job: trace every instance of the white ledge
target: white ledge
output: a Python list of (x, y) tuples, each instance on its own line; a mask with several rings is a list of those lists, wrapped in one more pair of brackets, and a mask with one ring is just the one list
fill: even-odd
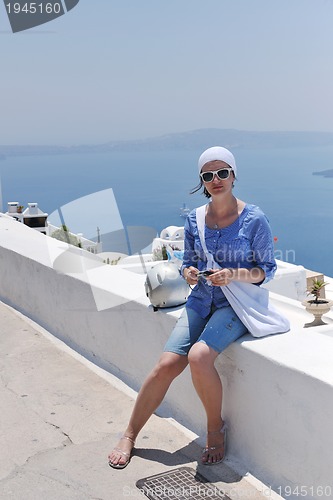
[[(216, 361), (224, 386), (224, 414), (229, 424), (229, 439), (228, 460), (242, 462), (249, 471), (273, 488), (302, 485), (315, 488), (330, 485), (333, 442), (332, 426), (333, 414), (333, 314), (326, 315), (328, 325), (312, 328), (302, 327), (312, 319), (298, 301), (271, 293), (273, 303), (290, 318), (291, 332), (254, 340), (248, 335), (231, 345)], [(182, 308), (153, 312), (143, 288), (145, 276), (129, 269), (104, 264), (94, 256), (48, 237), (5, 217), (0, 216), (0, 299), (22, 312), (90, 360), (115, 375), (136, 390), (140, 387), (148, 372), (155, 364)], [(163, 416), (171, 416), (197, 434), (205, 435), (205, 416), (193, 386), (187, 369), (174, 383), (159, 411)]]

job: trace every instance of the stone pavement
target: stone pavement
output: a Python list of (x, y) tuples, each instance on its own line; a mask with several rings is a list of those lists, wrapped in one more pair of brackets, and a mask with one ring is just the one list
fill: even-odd
[[(172, 420), (153, 415), (137, 440), (135, 453), (128, 467), (123, 470), (115, 470), (108, 467), (107, 456), (124, 428), (131, 410), (135, 393), (117, 379), (86, 360), (37, 325), (7, 306), (0, 302), (0, 498), (7, 500), (119, 500), (127, 498), (146, 498), (136, 486), (136, 480), (182, 467), (190, 467), (205, 476), (212, 485), (228, 493), (232, 500), (248, 498), (254, 499), (281, 498), (250, 475), (241, 475), (230, 468), (227, 462), (211, 467), (199, 465), (200, 450), (195, 435)], [(194, 498), (185, 491), (185, 498)]]

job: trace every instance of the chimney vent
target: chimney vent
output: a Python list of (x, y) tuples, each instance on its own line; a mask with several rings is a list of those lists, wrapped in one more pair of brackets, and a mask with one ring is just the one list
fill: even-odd
[(13, 213), (17, 213), (17, 209), (19, 204), (17, 203), (19, 202), (8, 202), (8, 212), (9, 214)]
[(37, 215), (38, 213), (38, 204), (34, 202), (32, 203), (28, 203), (29, 210), (29, 214), (33, 215)]

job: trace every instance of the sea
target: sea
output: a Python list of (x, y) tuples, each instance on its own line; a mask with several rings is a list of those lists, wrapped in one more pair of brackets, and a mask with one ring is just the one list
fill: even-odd
[[(0, 161), (0, 210), (7, 211), (7, 202), (16, 201), (27, 207), (28, 202), (37, 202), (40, 209), (49, 214), (51, 222), (64, 221), (71, 231), (80, 232), (89, 239), (96, 239), (97, 232), (107, 234), (120, 230), (119, 221), (124, 228), (131, 228), (131, 234), (145, 233), (146, 243), (166, 226), (182, 226), (185, 220), (181, 215), (181, 207), (192, 209), (205, 203), (207, 199), (200, 193), (189, 194), (198, 183), (197, 160), (202, 150), (162, 150), (158, 151), (122, 151), (9, 157)], [(333, 178), (312, 174), (333, 168), (333, 146), (280, 149), (240, 148), (232, 149), (238, 168), (238, 177), (233, 191), (236, 197), (259, 206), (269, 218), (275, 242), (275, 254), (277, 258), (333, 277)], [(128, 254), (145, 247), (145, 241), (134, 242), (129, 241)], [(71, 205), (77, 208), (71, 212), (69, 224), (63, 215)], [(112, 251), (112, 243), (106, 240), (111, 247), (102, 249)]]

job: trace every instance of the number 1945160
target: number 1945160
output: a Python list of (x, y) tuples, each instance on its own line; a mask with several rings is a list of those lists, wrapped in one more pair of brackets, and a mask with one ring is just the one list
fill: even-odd
[(292, 497), (294, 498), (299, 496), (302, 497), (308, 497), (306, 498), (312, 497), (317, 499), (321, 497), (325, 498), (332, 498), (332, 486), (316, 486), (318, 487), (310, 486), (294, 486), (296, 487), (287, 486), (281, 487), (281, 486), (277, 488), (277, 492), (284, 498)]
[(45, 3), (32, 2), (28, 2), (21, 5), (20, 3), (16, 2), (6, 4), (8, 14), (19, 14), (23, 13), (28, 14), (59, 14), (62, 9), (62, 5), (59, 3), (53, 3), (55, 4), (49, 2)]

